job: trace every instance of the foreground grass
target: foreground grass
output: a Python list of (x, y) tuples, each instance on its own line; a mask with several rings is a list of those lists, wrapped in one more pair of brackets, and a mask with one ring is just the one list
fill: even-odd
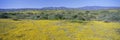
[(116, 29), (120, 29), (120, 23), (115, 23), (113, 22), (107, 23), (100, 21), (91, 21), (84, 23), (71, 22), (63, 20), (26, 20), (16, 21), (8, 19), (0, 19), (0, 40), (120, 40), (120, 31)]

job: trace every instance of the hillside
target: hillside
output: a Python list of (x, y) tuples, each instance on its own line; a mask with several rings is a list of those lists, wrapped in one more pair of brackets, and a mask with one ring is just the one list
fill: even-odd
[(12, 9), (0, 9), (0, 40), (120, 40), (120, 7), (109, 7), (93, 6), (87, 6), (85, 7), (76, 8), (60, 7), (52, 7), (36, 8), (28, 8)]
[(83, 7), (74, 8), (64, 7), (49, 7), (37, 8), (21, 8), (13, 9), (15, 8), (11, 9), (0, 9), (0, 12), (12, 11), (16, 11), (27, 10), (108, 10), (113, 9), (120, 10), (120, 7), (109, 7), (97, 6), (87, 6)]

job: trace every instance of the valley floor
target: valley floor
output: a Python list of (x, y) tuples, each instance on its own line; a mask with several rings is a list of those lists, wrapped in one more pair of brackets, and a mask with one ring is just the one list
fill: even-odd
[(0, 40), (120, 40), (120, 23), (111, 22), (107, 23), (102, 21), (92, 21), (80, 23), (75, 22), (71, 22), (64, 20), (21, 20), (17, 21), (9, 19), (0, 19)]

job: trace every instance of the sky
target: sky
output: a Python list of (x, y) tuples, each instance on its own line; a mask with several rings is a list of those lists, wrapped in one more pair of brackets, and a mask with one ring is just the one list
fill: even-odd
[(74, 8), (78, 7), (91, 6), (104, 6), (109, 7), (110, 6), (115, 7), (113, 6), (118, 7), (120, 7), (120, 0), (0, 0), (0, 8), (36, 8), (49, 7), (69, 7)]

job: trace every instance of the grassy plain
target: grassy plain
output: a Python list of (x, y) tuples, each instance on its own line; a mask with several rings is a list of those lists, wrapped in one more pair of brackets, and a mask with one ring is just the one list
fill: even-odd
[(111, 22), (95, 21), (91, 21), (79, 23), (77, 22), (73, 22), (65, 20), (21, 20), (17, 21), (10, 19), (0, 19), (0, 40), (120, 40), (120, 30), (119, 32), (120, 28), (120, 23), (115, 22)]

